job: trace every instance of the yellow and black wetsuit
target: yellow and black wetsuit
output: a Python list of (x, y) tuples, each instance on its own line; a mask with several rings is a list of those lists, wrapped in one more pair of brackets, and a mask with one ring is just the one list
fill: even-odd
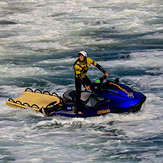
[(90, 80), (87, 76), (87, 72), (91, 64), (97, 67), (98, 68), (105, 74), (106, 72), (100, 65), (91, 59), (89, 58), (85, 58), (87, 59), (83, 62), (82, 62), (79, 60), (77, 60), (74, 64), (75, 75), (75, 79), (76, 95), (76, 103), (78, 111), (82, 111), (80, 107), (80, 103), (81, 89), (81, 84), (85, 87), (92, 84)]

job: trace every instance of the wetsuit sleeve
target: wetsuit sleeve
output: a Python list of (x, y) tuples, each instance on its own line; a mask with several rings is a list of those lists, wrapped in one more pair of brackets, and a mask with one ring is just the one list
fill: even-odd
[(107, 72), (101, 67), (103, 66), (101, 66), (98, 64), (95, 66), (105, 74)]
[(95, 66), (98, 64), (93, 60), (89, 58), (89, 60), (87, 61), (91, 62), (89, 63)]
[(81, 74), (77, 74), (78, 78), (81, 83), (81, 85), (82, 83), (85, 88), (87, 86), (83, 79), (82, 80)]
[(92, 64), (92, 65), (97, 66), (97, 64), (94, 60)]

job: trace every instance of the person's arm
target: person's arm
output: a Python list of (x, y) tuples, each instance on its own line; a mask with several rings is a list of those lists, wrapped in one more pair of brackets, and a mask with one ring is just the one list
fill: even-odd
[(85, 87), (87, 86), (83, 79), (82, 80), (81, 74), (77, 74), (79, 80), (82, 85), (83, 83), (84, 88)]
[(91, 62), (91, 64), (98, 68), (98, 69), (104, 73), (104, 75), (108, 77), (109, 75), (102, 67), (102, 66), (98, 64), (98, 63), (91, 59), (92, 64)]
[(105, 74), (107, 72), (101, 67), (103, 66), (101, 66), (97, 63), (96, 67)]
[(84, 86), (86, 90), (90, 89), (90, 88), (89, 84), (88, 87), (82, 78), (81, 75), (81, 74), (76, 75), (78, 76), (79, 80), (81, 83), (82, 85), (83, 83), (83, 87)]
[(97, 63), (96, 67), (103, 72), (105, 76), (109, 76), (109, 74), (101, 67), (103, 66), (101, 66)]

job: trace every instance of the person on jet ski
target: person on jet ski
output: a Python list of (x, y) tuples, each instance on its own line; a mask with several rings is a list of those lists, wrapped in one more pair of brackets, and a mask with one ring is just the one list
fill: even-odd
[(83, 85), (84, 86), (86, 90), (91, 89), (91, 85), (92, 83), (88, 77), (87, 76), (87, 72), (91, 64), (95, 66), (104, 73), (104, 75), (108, 77), (109, 75), (101, 66), (90, 58), (87, 58), (87, 53), (84, 51), (80, 51), (78, 54), (78, 60), (74, 63), (75, 77), (76, 96), (76, 100), (77, 112), (78, 114), (82, 114), (82, 111), (80, 105), (81, 89), (81, 85)]

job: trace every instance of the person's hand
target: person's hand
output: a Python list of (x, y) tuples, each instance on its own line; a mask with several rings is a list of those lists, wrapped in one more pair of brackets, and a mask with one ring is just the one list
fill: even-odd
[(104, 75), (108, 77), (109, 75), (109, 73), (105, 73)]
[(90, 86), (86, 86), (85, 89), (88, 90), (90, 89)]

